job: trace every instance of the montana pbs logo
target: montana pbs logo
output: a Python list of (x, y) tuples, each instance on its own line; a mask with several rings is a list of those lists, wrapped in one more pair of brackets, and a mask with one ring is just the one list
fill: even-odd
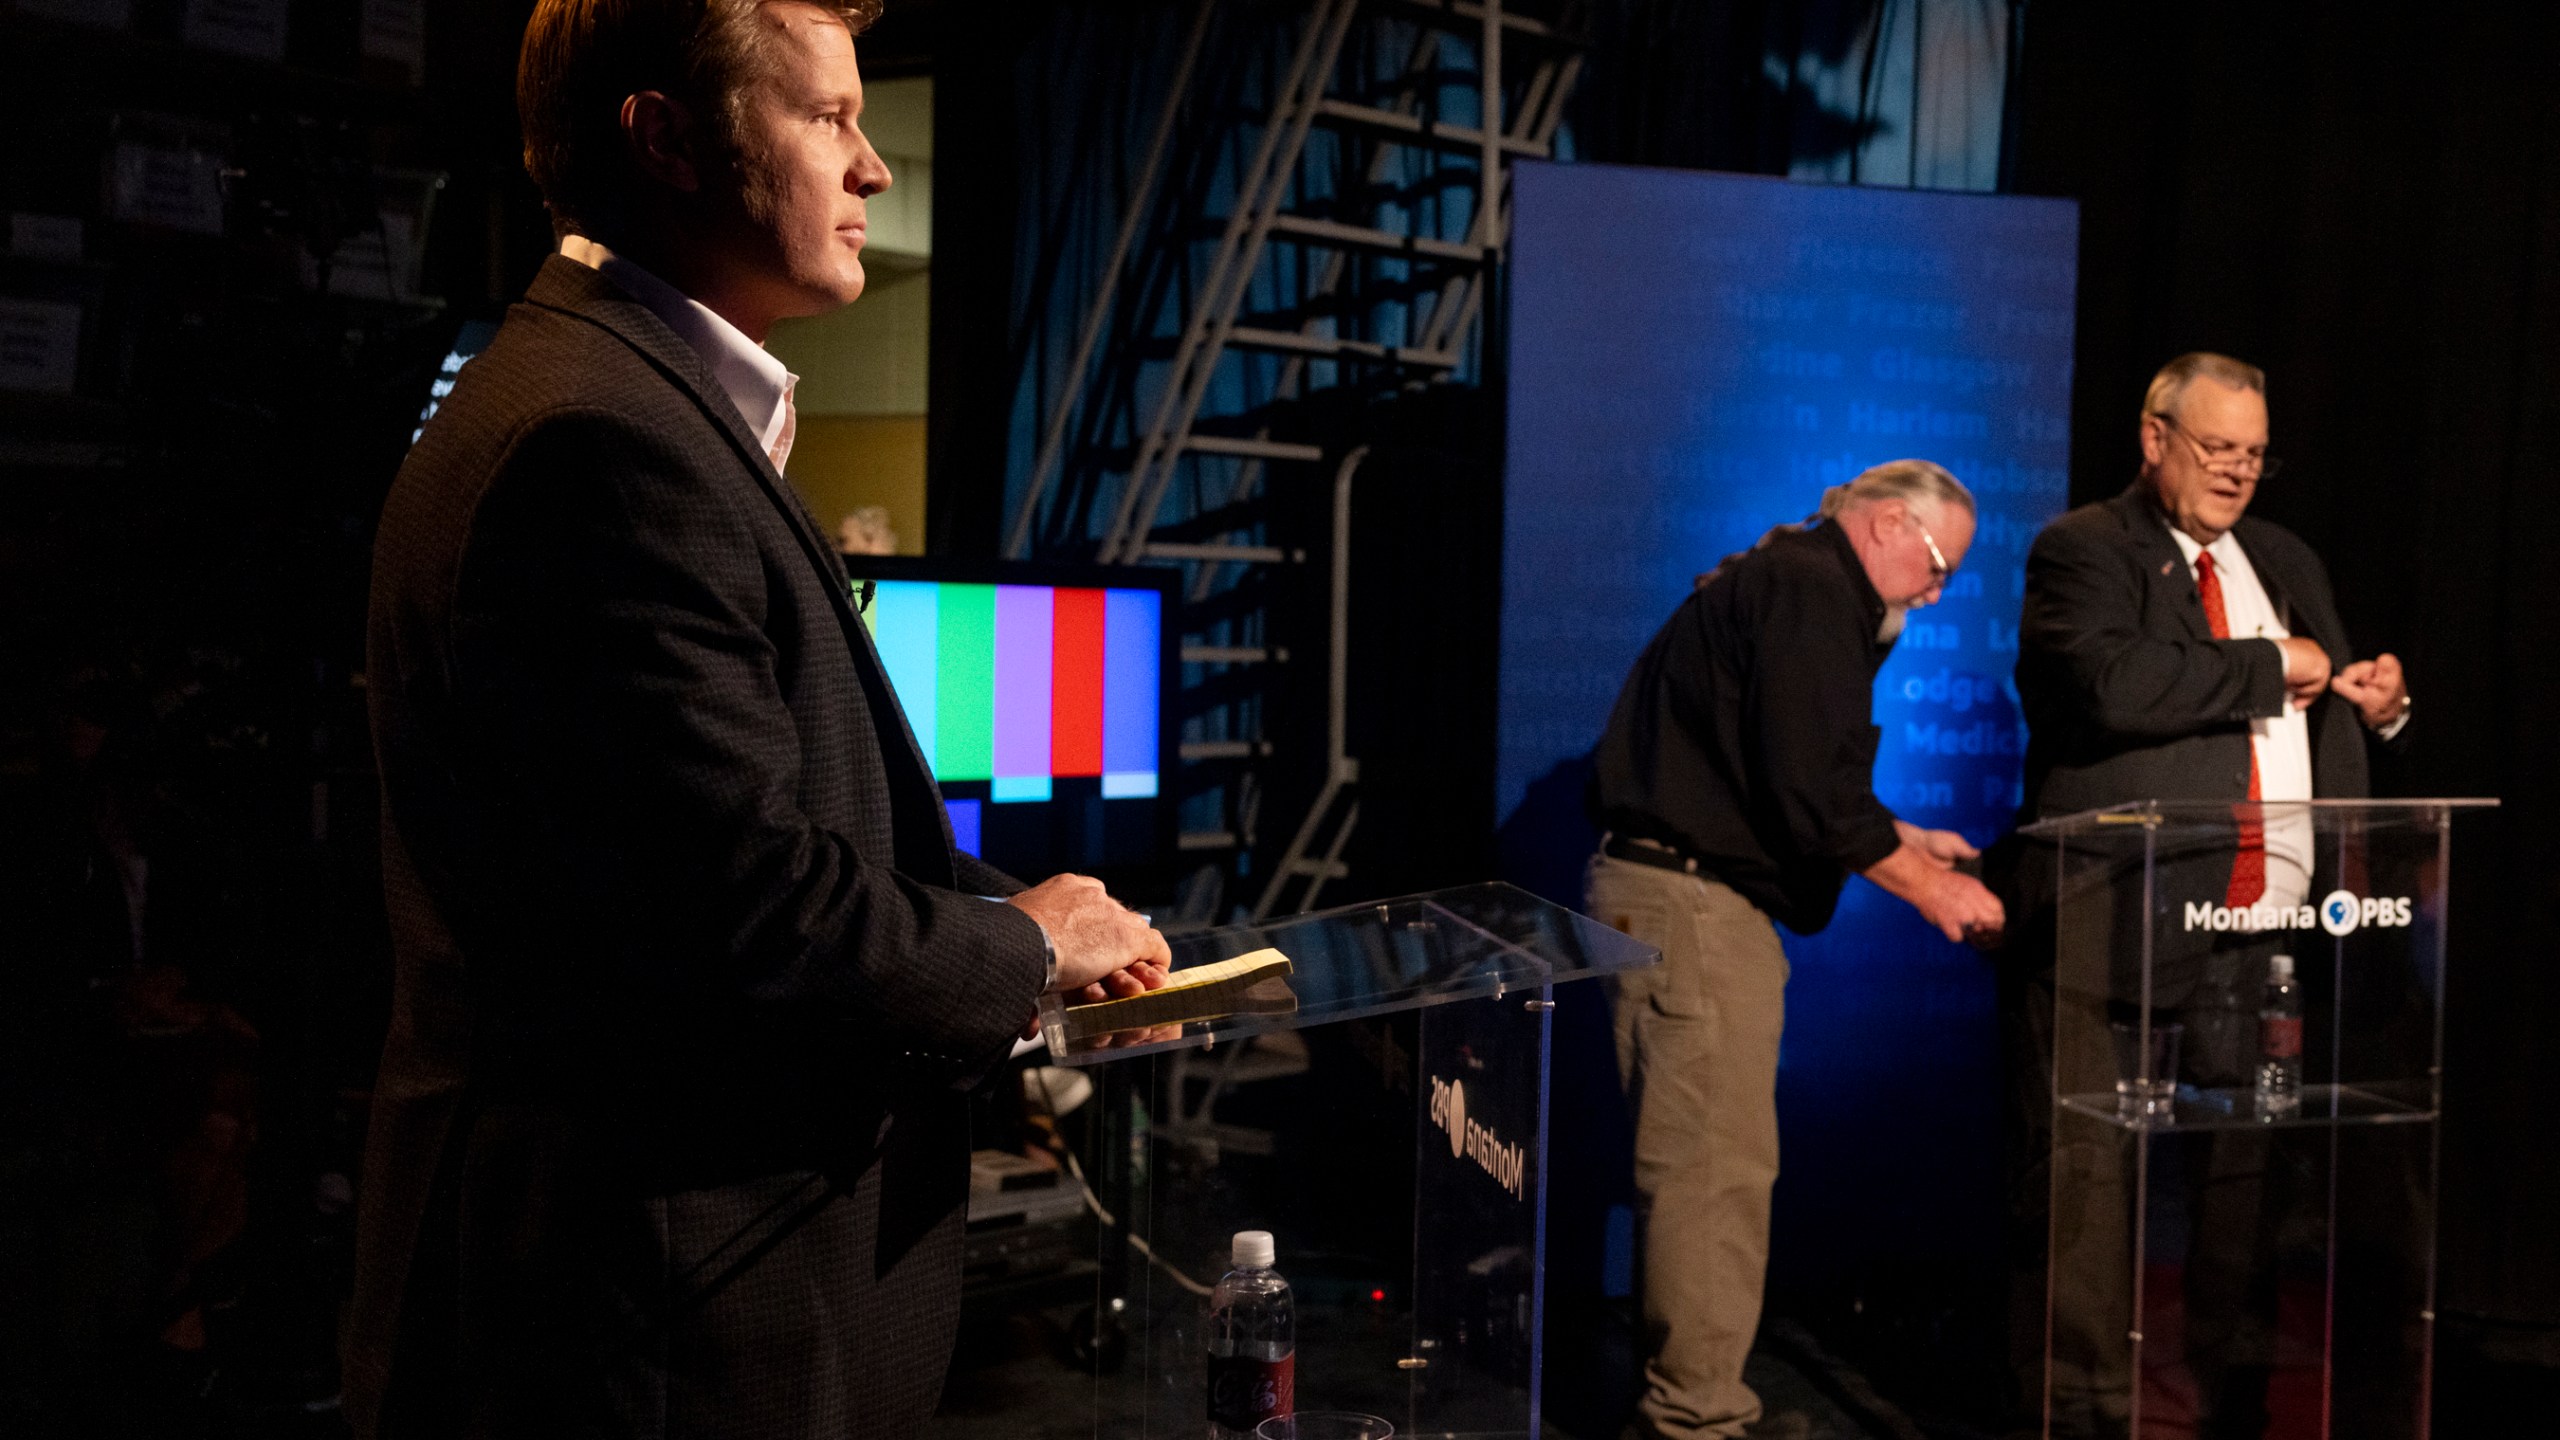
[(1431, 1076), (1428, 1112), (1431, 1122), (1446, 1133), (1453, 1159), (1470, 1160), (1515, 1200), (1524, 1198), (1525, 1154), (1520, 1144), (1504, 1142), (1492, 1129), (1468, 1116), (1466, 1095), (1462, 1082)]
[(2361, 897), (2346, 889), (2331, 891), (2315, 905), (2278, 905), (2263, 901), (2247, 906), (2221, 905), (2208, 901), (2186, 903), (2183, 918), (2185, 931), (2228, 931), (2251, 932), (2320, 929), (2340, 939), (2362, 928), (2405, 928), (2413, 922), (2413, 903), (2409, 897)]
[(2343, 937), (2368, 924), (2380, 927), (2406, 927), (2412, 922), (2412, 904), (2407, 897), (2360, 898), (2345, 889), (2330, 892), (2318, 905), (2318, 917), (2322, 928), (2332, 936)]

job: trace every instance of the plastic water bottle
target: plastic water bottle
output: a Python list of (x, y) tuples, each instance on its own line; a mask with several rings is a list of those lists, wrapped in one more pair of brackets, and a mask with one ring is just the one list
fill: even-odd
[(2255, 1106), (2260, 1117), (2291, 1115), (2299, 1109), (2302, 1072), (2303, 1013), (2301, 989), (2295, 977), (2293, 958), (2287, 955), (2272, 956), (2259, 1020), (2261, 1056), (2255, 1074)]
[(1231, 1243), (1231, 1270), (1218, 1281), (1210, 1296), (1206, 1321), (1208, 1433), (1212, 1440), (1249, 1440), (1263, 1420), (1294, 1414), (1294, 1301), (1289, 1285), (1274, 1269), (1275, 1249), (1271, 1233), (1251, 1229), (1236, 1233)]

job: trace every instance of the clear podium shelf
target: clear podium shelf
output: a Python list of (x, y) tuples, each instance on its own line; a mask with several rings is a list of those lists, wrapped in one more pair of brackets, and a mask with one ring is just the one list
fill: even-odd
[(2425, 1123), (2438, 1117), (2434, 1108), (2369, 1088), (2349, 1085), (2303, 1085), (2299, 1106), (2286, 1114), (2258, 1115), (2253, 1091), (2246, 1088), (2206, 1088), (2181, 1084), (2169, 1115), (2127, 1115), (2113, 1092), (2064, 1094), (2057, 1106), (2125, 1131), (2190, 1132)]

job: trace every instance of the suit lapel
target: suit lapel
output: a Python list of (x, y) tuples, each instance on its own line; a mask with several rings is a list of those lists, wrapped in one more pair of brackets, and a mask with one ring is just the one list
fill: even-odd
[[(891, 735), (903, 743), (905, 765), (889, 762), (892, 779), (910, 779), (911, 797), (928, 805), (941, 831), (940, 870), (947, 874), (952, 841), (947, 814), (867, 628), (853, 608), (845, 570), (792, 485), (784, 478), (693, 349), (644, 306), (588, 266), (556, 254), (546, 259), (527, 295), (527, 301), (599, 327), (641, 355), (714, 422), (771, 504), (780, 512), (810, 563), (816, 568), (861, 677), (884, 753)], [(929, 857), (900, 856), (900, 868), (927, 880), (936, 877), (915, 862)]]
[(2146, 584), (2168, 596), (2169, 607), (2179, 615), (2194, 640), (2211, 640), (2211, 628), (2205, 616), (2193, 572), (2167, 526), (2138, 484), (2110, 502), (2128, 533)]
[(768, 499), (782, 513), (813, 565), (830, 578), (840, 620), (855, 632), (863, 629), (845, 599), (844, 571), (799, 498), (695, 352), (647, 308), (587, 266), (557, 255), (547, 259), (527, 297), (530, 301), (600, 326), (643, 355), (715, 422)]
[(2246, 556), (2279, 621), (2289, 634), (2315, 639), (2334, 653), (2331, 635), (2306, 633), (2319, 628), (2302, 610), (2293, 604), (2286, 577), (2270, 564), (2267, 552), (2251, 542), (2246, 521), (2232, 533)]
[[(2244, 518), (2233, 532), (2279, 620), (2289, 635), (2311, 639), (2330, 657), (2333, 668), (2342, 668), (2352, 660), (2341, 624), (2335, 624), (2308, 603), (2296, 604), (2293, 598), (2296, 588), (2307, 593), (2312, 587), (2290, 585), (2291, 578), (2269, 563), (2269, 550), (2250, 541), (2251, 522)], [(2317, 696), (2308, 708), (2316, 793), (2330, 793), (2318, 778), (2321, 771), (2322, 734), (2333, 696), (2325, 692)]]

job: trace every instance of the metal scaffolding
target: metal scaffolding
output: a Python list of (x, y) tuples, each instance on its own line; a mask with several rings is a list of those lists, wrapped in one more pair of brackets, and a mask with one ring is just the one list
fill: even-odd
[(1316, 799), (1278, 862), (1260, 865), (1258, 915), (1271, 914), (1294, 879), (1304, 908), (1345, 872), (1341, 856), (1359, 817), (1344, 722), (1351, 480), (1359, 462), (1359, 404), (1403, 388), (1474, 383), (1481, 374), (1484, 305), (1509, 232), (1509, 162), (1549, 155), (1580, 65), (1578, 0), (1536, 6), (1499, 0), (1199, 0), (1112, 249), (1064, 372), (1046, 404), (1039, 449), (1006, 534), (1007, 554), (1183, 565), (1181, 745), (1182, 849), (1250, 876), (1277, 738), (1266, 723), (1276, 672), (1291, 660), (1273, 600), (1309, 553), (1274, 520), (1295, 492), (1331, 483), (1335, 493), (1323, 642), (1329, 646), (1326, 749)]

